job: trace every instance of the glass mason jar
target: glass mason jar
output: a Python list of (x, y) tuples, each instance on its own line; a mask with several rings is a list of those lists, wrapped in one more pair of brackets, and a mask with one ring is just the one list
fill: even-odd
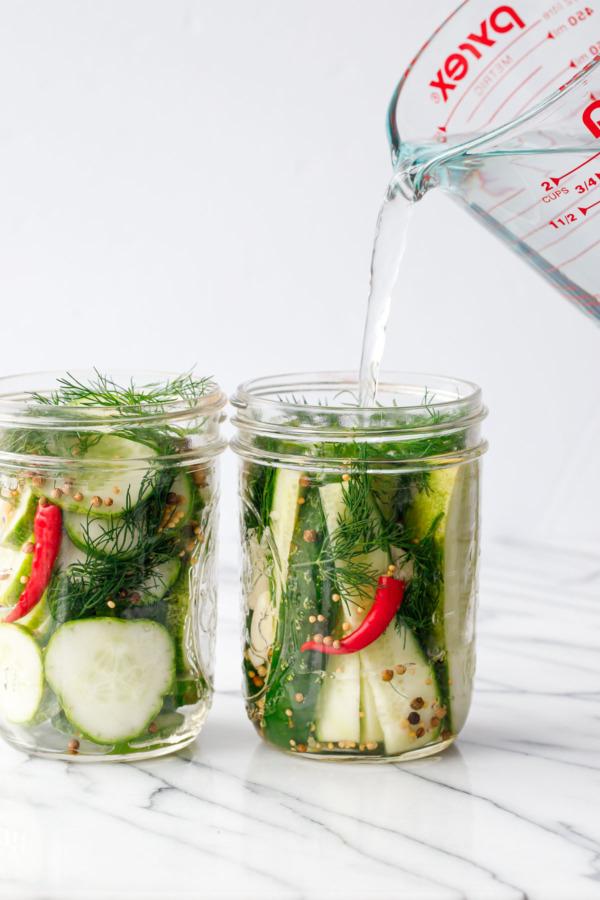
[(257, 379), (241, 386), (235, 395), (237, 435), (232, 445), (241, 458), (241, 499), (244, 685), (248, 716), (266, 742), (297, 755), (321, 758), (357, 758), (376, 761), (415, 758), (438, 752), (453, 742), (465, 722), (471, 699), (475, 660), (475, 620), (478, 586), (480, 458), (487, 448), (479, 430), (486, 415), (480, 389), (472, 383), (433, 376), (390, 374), (381, 379), (377, 408), (357, 409), (358, 382), (353, 374), (326, 373)]
[[(96, 374), (76, 372), (68, 390), (55, 373), (24, 375), (0, 379), (0, 734), (13, 746), (38, 755), (83, 760), (145, 758), (177, 750), (197, 736), (211, 705), (216, 603), (218, 457), (226, 445), (219, 432), (226, 398), (215, 384), (183, 377), (180, 394), (155, 391), (152, 403), (127, 394), (128, 384), (157, 386), (171, 377), (154, 373), (124, 373), (115, 380), (127, 387), (120, 396), (103, 396), (103, 406), (80, 390)], [(60, 405), (53, 390), (62, 390)]]

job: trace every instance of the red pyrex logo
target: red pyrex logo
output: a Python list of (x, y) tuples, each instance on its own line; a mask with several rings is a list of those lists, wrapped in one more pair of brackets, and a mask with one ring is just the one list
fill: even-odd
[(481, 23), (479, 33), (472, 32), (457, 49), (464, 53), (456, 52), (448, 56), (442, 68), (438, 69), (437, 80), (430, 81), (430, 86), (440, 90), (444, 101), (448, 100), (449, 92), (455, 90), (458, 82), (464, 79), (468, 73), (471, 60), (466, 53), (471, 53), (477, 61), (483, 56), (480, 47), (492, 47), (497, 43), (497, 39), (490, 35), (490, 31), (500, 35), (511, 31), (516, 27), (525, 28), (525, 23), (511, 6), (505, 5), (499, 7), (485, 20)]
[(592, 114), (600, 110), (600, 100), (592, 103), (584, 110), (583, 117), (583, 122), (595, 138), (600, 138), (600, 114), (595, 117)]

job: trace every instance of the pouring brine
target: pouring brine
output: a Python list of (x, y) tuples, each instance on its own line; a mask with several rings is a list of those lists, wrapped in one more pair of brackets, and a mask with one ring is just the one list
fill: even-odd
[(390, 104), (388, 127), (395, 170), (380, 213), (373, 255), (371, 289), (361, 368), (360, 406), (374, 405), (392, 290), (400, 267), (411, 205), (433, 188), (439, 186), (582, 311), (600, 324), (600, 12), (578, 0), (550, 3), (533, 0), (503, 6), (495, 2), (466, 0), (425, 44), (401, 80)]

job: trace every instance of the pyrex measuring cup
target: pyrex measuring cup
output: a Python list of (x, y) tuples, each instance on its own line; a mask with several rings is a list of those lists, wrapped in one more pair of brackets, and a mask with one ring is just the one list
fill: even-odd
[(488, 0), (465, 0), (417, 54), (396, 90), (389, 110), (389, 135), (402, 192), (417, 200), (431, 187), (440, 186), (462, 203), (490, 230), (563, 293), (566, 298), (600, 324), (600, 9), (578, 0), (521, 0), (509, 6)]

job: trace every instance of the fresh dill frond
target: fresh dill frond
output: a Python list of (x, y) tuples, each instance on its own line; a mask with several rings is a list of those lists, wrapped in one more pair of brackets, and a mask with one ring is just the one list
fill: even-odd
[(445, 515), (441, 512), (434, 520), (425, 536), (417, 541), (409, 531), (404, 531), (398, 539), (395, 549), (403, 551), (402, 566), (411, 563), (413, 568), (412, 576), (407, 583), (402, 605), (396, 619), (396, 627), (400, 630), (404, 623), (412, 628), (420, 641), (431, 631), (434, 615), (438, 605), (443, 583), (443, 562), (436, 538), (437, 529)]
[(131, 379), (129, 384), (121, 385), (108, 375), (104, 375), (94, 368), (95, 377), (84, 382), (69, 373), (57, 380), (59, 387), (48, 394), (33, 392), (29, 394), (30, 399), (41, 405), (124, 408), (141, 412), (149, 405), (168, 405), (182, 401), (192, 404), (207, 393), (213, 385), (212, 378), (195, 378), (191, 371), (164, 381), (138, 385)]
[(144, 494), (146, 484), (150, 491), (134, 504), (128, 490), (124, 511), (118, 515), (103, 516), (102, 532), (94, 536), (91, 530), (94, 519), (91, 511), (82, 525), (83, 540), (89, 551), (84, 562), (73, 563), (67, 570), (54, 573), (48, 589), (48, 605), (53, 618), (61, 622), (95, 614), (105, 609), (109, 599), (119, 606), (131, 606), (128, 596), (147, 580), (160, 578), (158, 569), (164, 562), (178, 557), (182, 544), (179, 530), (170, 530), (164, 519), (166, 497), (172, 482), (172, 473), (162, 471), (145, 475), (140, 494)]
[[(76, 410), (80, 408), (92, 410), (98, 415), (98, 410), (105, 410), (114, 422), (114, 433), (130, 440), (156, 447), (159, 453), (167, 455), (185, 448), (190, 435), (199, 429), (198, 421), (193, 418), (172, 420), (169, 415), (176, 403), (193, 410), (199, 400), (214, 390), (215, 385), (210, 377), (196, 378), (191, 371), (166, 380), (137, 385), (132, 378), (128, 384), (120, 384), (113, 378), (94, 369), (95, 376), (83, 381), (69, 373), (57, 380), (58, 387), (49, 393), (30, 392), (28, 398), (38, 406), (30, 408), (37, 413), (44, 409), (49, 415), (53, 409), (59, 408)], [(77, 438), (81, 458), (102, 436), (83, 428), (68, 430), (69, 417), (65, 415), (65, 427), (61, 436), (63, 445)], [(24, 452), (28, 452), (31, 442), (11, 437), (9, 452), (15, 452), (11, 446), (24, 446)], [(144, 424), (146, 416), (149, 422)], [(93, 417), (90, 422), (93, 429)]]

